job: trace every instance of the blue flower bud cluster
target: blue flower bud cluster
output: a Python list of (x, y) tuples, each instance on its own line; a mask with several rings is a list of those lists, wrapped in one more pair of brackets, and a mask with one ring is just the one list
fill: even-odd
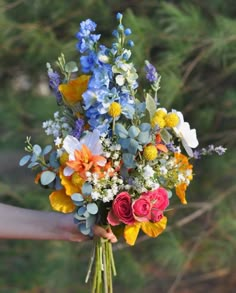
[(134, 45), (131, 40), (126, 41), (126, 37), (130, 35), (132, 31), (128, 28), (125, 28), (122, 23), (122, 14), (118, 13), (116, 18), (119, 22), (117, 29), (112, 33), (115, 38), (110, 49), (98, 43), (100, 35), (94, 33), (96, 29), (96, 24), (89, 19), (81, 23), (80, 30), (76, 35), (78, 39), (77, 48), (82, 55), (80, 60), (82, 71), (87, 74), (91, 74), (87, 90), (83, 95), (84, 107), (88, 122), (92, 129), (98, 129), (102, 133), (107, 133), (109, 125), (113, 118), (107, 113), (112, 102), (116, 102), (120, 104), (122, 109), (121, 115), (123, 115), (128, 119), (132, 119), (135, 111), (134, 96), (134, 92), (138, 85), (137, 80), (138, 76), (135, 68), (130, 60), (131, 52), (128, 48)]

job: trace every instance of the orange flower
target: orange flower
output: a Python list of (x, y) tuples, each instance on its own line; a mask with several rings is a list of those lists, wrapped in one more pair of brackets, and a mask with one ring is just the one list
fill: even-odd
[(87, 146), (83, 144), (81, 150), (75, 150), (74, 154), (75, 158), (75, 160), (66, 162), (68, 163), (66, 164), (75, 171), (78, 172), (83, 179), (86, 179), (86, 172), (89, 171), (93, 173), (97, 173), (99, 176), (103, 176), (100, 173), (106, 162), (106, 160), (103, 156), (97, 155), (93, 155), (90, 150)]
[(179, 198), (182, 204), (187, 204), (186, 198), (185, 195), (187, 187), (187, 184), (186, 183), (182, 183), (178, 185), (177, 185), (175, 189), (176, 190), (176, 194)]
[(180, 153), (175, 153), (174, 156), (179, 167), (178, 167), (181, 171), (192, 170), (193, 166), (189, 163), (188, 157), (187, 157), (184, 155)]
[[(174, 154), (178, 168), (181, 172), (185, 173), (186, 177), (188, 180), (192, 180), (192, 170), (193, 166), (189, 163), (188, 157), (180, 153), (176, 153)], [(186, 191), (188, 184), (183, 182), (176, 186), (176, 194), (179, 198), (182, 204), (187, 204), (187, 202), (185, 196)]]
[(72, 105), (82, 100), (82, 94), (86, 91), (90, 77), (91, 76), (86, 75), (82, 75), (75, 79), (70, 81), (66, 84), (63, 84), (59, 85), (59, 90), (62, 94), (67, 103)]
[(157, 134), (156, 137), (156, 148), (160, 151), (167, 153), (168, 151), (167, 146), (166, 148), (165, 144), (161, 143), (162, 142), (160, 134)]

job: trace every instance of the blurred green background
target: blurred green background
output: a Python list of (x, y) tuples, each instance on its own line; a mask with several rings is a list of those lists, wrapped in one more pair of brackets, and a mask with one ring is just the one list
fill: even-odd
[[(50, 118), (56, 109), (55, 99), (48, 89), (46, 69), (46, 62), (53, 63), (61, 52), (65, 52), (68, 59), (80, 60), (75, 48), (75, 37), (80, 21), (91, 17), (98, 25), (98, 31), (102, 34), (104, 43), (111, 41), (111, 33), (116, 24), (115, 16), (117, 12), (123, 12), (125, 25), (132, 28), (133, 33), (132, 37), (135, 43), (133, 59), (143, 76), (144, 59), (150, 60), (157, 68), (162, 77), (161, 88), (159, 95), (162, 105), (183, 111), (187, 121), (198, 130), (198, 137), (202, 148), (210, 143), (227, 147), (228, 151), (223, 157), (211, 156), (195, 163), (195, 179), (190, 186), (187, 197), (189, 204), (181, 208), (177, 200), (172, 204), (173, 210), (168, 214), (169, 222), (168, 230), (158, 238), (149, 240), (141, 236), (139, 243), (133, 248), (127, 248), (122, 242), (113, 247), (119, 275), (115, 279), (115, 292), (169, 292), (194, 293), (209, 290), (219, 293), (235, 292), (236, 280), (236, 221), (235, 204), (236, 182), (235, 178), (236, 112), (236, 8), (234, 0), (178, 0), (174, 1), (142, 0), (117, 1), (113, 0), (69, 0), (65, 1), (47, 0), (0, 0), (0, 183), (0, 201), (28, 208), (49, 210), (48, 191), (34, 185), (32, 172), (18, 166), (18, 162), (23, 154), (25, 136), (31, 136), (33, 142), (47, 143), (41, 126), (42, 122)], [(92, 244), (81, 244), (52, 241), (14, 241), (0, 240), (0, 293), (8, 293), (89, 292), (88, 286), (84, 284), (84, 280)]]

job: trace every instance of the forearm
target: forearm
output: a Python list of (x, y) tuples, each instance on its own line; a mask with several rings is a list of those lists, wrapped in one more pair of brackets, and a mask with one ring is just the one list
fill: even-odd
[(59, 213), (53, 212), (39, 211), (21, 208), (7, 205), (3, 204), (0, 204), (0, 238), (9, 239), (34, 239), (38, 240), (43, 239), (67, 240), (68, 234), (63, 232), (65, 232), (61, 226), (61, 217), (66, 215), (62, 215)]

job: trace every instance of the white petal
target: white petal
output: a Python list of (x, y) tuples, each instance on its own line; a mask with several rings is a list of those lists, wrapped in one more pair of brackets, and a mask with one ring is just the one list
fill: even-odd
[(182, 144), (187, 153), (189, 157), (193, 157), (193, 152), (191, 148), (190, 148), (184, 139), (182, 139)]
[(63, 171), (63, 174), (66, 176), (71, 176), (74, 172), (74, 170), (73, 169), (69, 167), (65, 167)]
[(100, 134), (98, 130), (94, 130), (91, 134), (91, 132), (87, 134), (84, 138), (81, 139), (81, 144), (85, 144), (91, 151), (94, 155), (98, 155), (102, 154), (103, 151), (101, 143), (99, 139)]
[(74, 152), (77, 148), (77, 150), (81, 148), (81, 145), (79, 141), (74, 137), (70, 135), (67, 135), (63, 142), (63, 147), (69, 155), (70, 155), (74, 156)]

